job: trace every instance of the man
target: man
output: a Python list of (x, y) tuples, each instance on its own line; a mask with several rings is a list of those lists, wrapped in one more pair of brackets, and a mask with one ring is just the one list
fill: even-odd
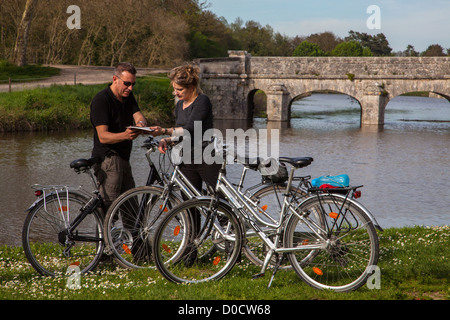
[(94, 129), (94, 144), (92, 152), (92, 157), (98, 157), (102, 159), (101, 163), (95, 165), (94, 172), (99, 184), (99, 190), (107, 208), (123, 192), (135, 187), (134, 179), (129, 161), (132, 148), (132, 141), (139, 135), (138, 131), (127, 128), (129, 126), (134, 125), (143, 127), (147, 125), (146, 120), (140, 110), (132, 92), (136, 82), (136, 70), (132, 64), (128, 63), (120, 63), (116, 66), (113, 81), (108, 87), (97, 94), (92, 101), (90, 118)]

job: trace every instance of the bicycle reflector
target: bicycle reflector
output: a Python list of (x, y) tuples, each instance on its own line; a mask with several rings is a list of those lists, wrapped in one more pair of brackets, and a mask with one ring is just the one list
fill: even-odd
[(313, 269), (314, 273), (315, 273), (320, 276), (324, 275), (323, 274), (323, 271), (320, 269), (316, 267), (313, 267)]
[(213, 261), (213, 265), (216, 266), (218, 265), (221, 259), (220, 255), (219, 257), (218, 255)]
[(359, 190), (355, 190), (353, 193), (353, 197), (356, 199), (360, 198), (361, 196), (361, 191)]
[(122, 247), (125, 252), (125, 253), (130, 254), (132, 253), (128, 246), (125, 244), (123, 244)]
[(339, 216), (339, 214), (335, 212), (330, 212), (329, 215), (332, 219), (337, 219)]
[(34, 194), (35, 194), (36, 197), (38, 197), (42, 195), (43, 193), (43, 191), (41, 190), (35, 190)]

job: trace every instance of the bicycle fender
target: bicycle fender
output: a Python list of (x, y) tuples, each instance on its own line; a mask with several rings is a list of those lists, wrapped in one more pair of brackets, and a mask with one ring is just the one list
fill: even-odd
[[(348, 197), (346, 201), (350, 201), (355, 205), (359, 207), (368, 217), (371, 221), (375, 227), (377, 229), (382, 232), (383, 231), (384, 231), (378, 223), (375, 218), (369, 210), (364, 206), (360, 203), (354, 200), (350, 199), (349, 200)], [(342, 195), (338, 195), (343, 199), (345, 199), (346, 197)]]
[(44, 201), (44, 199), (50, 196), (54, 195), (54, 193), (49, 193), (51, 194), (46, 194), (44, 198), (44, 196), (42, 196), (33, 202), (28, 209), (25, 210), (25, 212), (29, 212), (28, 213), (32, 211), (40, 202)]
[(49, 193), (42, 195), (31, 204), (29, 208), (24, 211), (30, 213), (40, 202), (44, 201), (44, 199), (54, 195), (56, 193), (52, 192), (50, 193)]
[[(385, 231), (383, 229), (378, 223), (375, 218), (369, 210), (360, 203), (340, 194), (333, 194), (333, 197), (340, 198), (346, 201), (347, 202), (348, 201), (352, 202), (355, 206), (359, 207), (367, 216), (373, 224), (377, 230), (381, 231), (381, 232)], [(310, 199), (312, 198), (308, 197), (300, 203), (299, 208), (304, 203)], [(316, 198), (316, 196), (312, 196), (315, 198)], [(321, 196), (323, 195), (318, 195)], [(291, 216), (290, 219), (292, 218)]]
[(24, 211), (27, 212), (28, 212), (28, 213), (32, 211), (35, 206), (41, 201), (44, 199), (42, 198), (35, 200), (30, 206), (29, 208)]
[(382, 232), (385, 230), (379, 225), (375, 218), (369, 210), (360, 203), (352, 200), (353, 203), (361, 208), (367, 215), (371, 221), (374, 225), (376, 229)]

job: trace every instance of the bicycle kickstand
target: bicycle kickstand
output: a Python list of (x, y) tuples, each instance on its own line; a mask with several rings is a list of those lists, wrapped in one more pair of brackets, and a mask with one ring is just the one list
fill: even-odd
[(277, 258), (277, 262), (275, 266), (267, 288), (269, 289), (270, 288), (275, 276), (275, 275), (279, 269), (279, 268), (281, 264), (285, 259), (285, 257), (283, 253), (280, 257), (280, 255), (276, 254)]

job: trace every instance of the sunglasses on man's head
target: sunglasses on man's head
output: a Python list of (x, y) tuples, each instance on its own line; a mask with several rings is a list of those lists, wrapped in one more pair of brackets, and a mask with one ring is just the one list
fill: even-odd
[(117, 74), (116, 77), (120, 79), (126, 87), (134, 86), (133, 87), (136, 85), (136, 82), (123, 81)]

